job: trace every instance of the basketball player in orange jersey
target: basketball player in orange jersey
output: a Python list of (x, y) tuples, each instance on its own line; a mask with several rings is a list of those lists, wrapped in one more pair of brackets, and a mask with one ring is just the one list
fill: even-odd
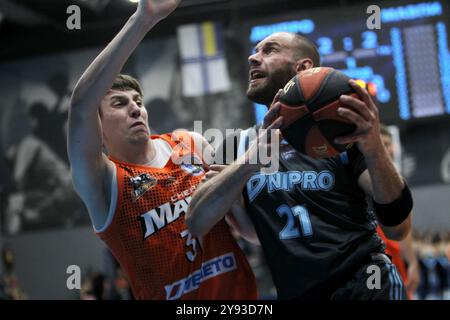
[[(416, 254), (414, 251), (413, 244), (412, 233), (410, 232), (405, 239), (399, 242), (388, 239), (383, 232), (379, 225), (376, 230), (386, 244), (386, 253), (391, 256), (393, 262), (396, 266), (399, 273), (402, 279), (405, 284), (405, 288), (409, 299), (413, 299), (413, 296), (420, 282), (420, 275), (419, 266)], [(394, 160), (395, 147), (392, 135), (387, 126), (381, 125), (380, 130), (383, 143), (391, 159)], [(405, 264), (405, 259), (408, 263), (408, 265)]]
[[(188, 232), (184, 218), (193, 192), (204, 175), (202, 165), (178, 164), (175, 156), (202, 157), (196, 153), (200, 146), (190, 143), (197, 139), (187, 132), (150, 136), (147, 111), (143, 105), (142, 89), (136, 79), (118, 74), (130, 55), (149, 30), (173, 11), (181, 0), (141, 0), (136, 11), (117, 35), (89, 66), (76, 85), (72, 96), (69, 117), (68, 150), (74, 186), (86, 205), (96, 233), (106, 243), (128, 276), (135, 299), (257, 299), (255, 279), (242, 251), (234, 240), (224, 219), (203, 237), (195, 238)], [(103, 147), (107, 149), (108, 157), (103, 151)]]

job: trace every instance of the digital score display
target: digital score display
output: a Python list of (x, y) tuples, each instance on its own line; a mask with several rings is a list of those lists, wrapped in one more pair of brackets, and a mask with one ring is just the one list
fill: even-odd
[[(339, 8), (335, 10), (290, 13), (288, 16), (251, 22), (248, 28), (248, 38), (251, 48), (267, 36), (277, 31), (290, 31), (303, 35), (316, 43), (322, 59), (322, 66), (329, 66), (342, 71), (351, 77), (365, 82), (372, 96), (374, 96), (380, 111), (381, 120), (388, 124), (397, 124), (406, 121), (450, 115), (450, 56), (448, 43), (447, 18), (450, 14), (448, 7), (444, 2), (435, 1), (397, 5), (381, 5), (381, 29), (369, 30), (366, 23), (370, 15), (366, 13), (367, 7)], [(255, 105), (256, 119), (260, 122), (266, 110), (265, 106)]]

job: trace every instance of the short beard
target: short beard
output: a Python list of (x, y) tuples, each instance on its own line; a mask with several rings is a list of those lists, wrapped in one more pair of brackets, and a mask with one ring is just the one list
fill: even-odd
[(247, 90), (247, 95), (248, 99), (256, 103), (265, 105), (269, 107), (272, 102), (274, 97), (278, 91), (278, 90), (283, 88), (290, 79), (296, 75), (295, 71), (290, 64), (287, 68), (279, 69), (273, 73), (270, 77), (265, 79), (267, 82), (259, 87), (255, 87), (251, 88), (250, 85)]

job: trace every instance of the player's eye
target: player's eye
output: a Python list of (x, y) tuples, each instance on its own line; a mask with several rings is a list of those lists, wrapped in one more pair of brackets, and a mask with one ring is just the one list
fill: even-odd
[(276, 48), (274, 47), (267, 47), (264, 51), (265, 54), (269, 54), (276, 51)]
[(127, 105), (128, 101), (127, 99), (118, 99), (114, 100), (114, 101), (112, 105), (116, 107), (121, 107)]

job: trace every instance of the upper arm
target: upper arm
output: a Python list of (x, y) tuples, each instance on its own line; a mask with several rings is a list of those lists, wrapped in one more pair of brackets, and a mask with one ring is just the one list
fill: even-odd
[(82, 199), (88, 208), (94, 226), (102, 225), (105, 220), (109, 207), (111, 192), (111, 180), (114, 170), (114, 164), (103, 154), (101, 125), (99, 116), (96, 108), (85, 108), (81, 105), (71, 105), (69, 113), (68, 126), (68, 154), (71, 167), (72, 178), (75, 189)]

